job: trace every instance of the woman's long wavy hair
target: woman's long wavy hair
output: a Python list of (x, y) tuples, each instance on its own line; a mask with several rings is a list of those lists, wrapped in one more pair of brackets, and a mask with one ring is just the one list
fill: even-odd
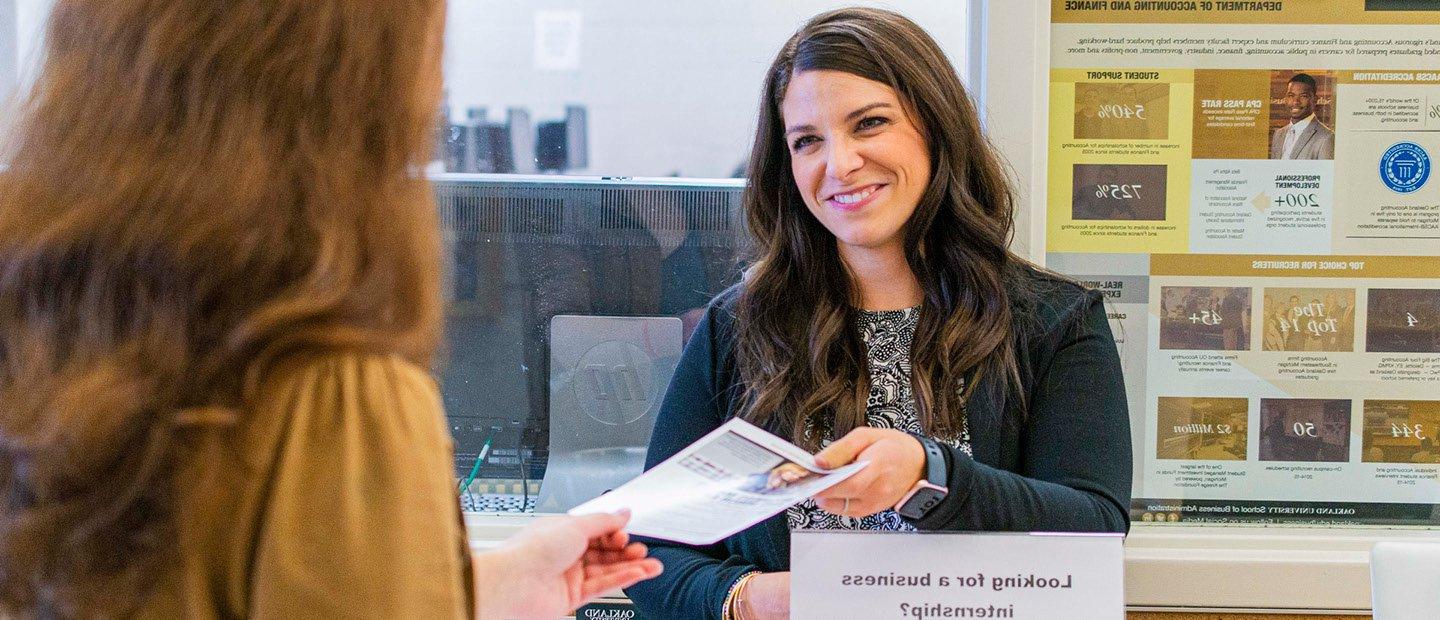
[(258, 405), (271, 370), (288, 360), (339, 349), (397, 355), (428, 365), (440, 336), (439, 253), (433, 198), (420, 172), (428, 159), (439, 92), (444, 0), (271, 0), (256, 3), (203, 0), (58, 0), (50, 17), (42, 69), (7, 136), (0, 171), (0, 615), (57, 617), (123, 614), (144, 599), (174, 543), (174, 471), (198, 427), (224, 426)]
[(1015, 200), (1000, 160), (981, 132), (976, 109), (942, 50), (920, 27), (899, 14), (878, 9), (852, 8), (828, 12), (812, 18), (783, 46), (767, 73), (743, 203), (756, 254), (742, 284), (737, 307), (738, 338), (736, 356), (746, 392), (743, 416), (760, 424), (774, 423), (789, 430), (794, 440), (814, 450), (822, 439), (814, 430), (828, 427), (836, 437), (865, 424), (869, 380), (865, 351), (856, 329), (858, 289), (839, 253), (836, 238), (808, 211), (792, 176), (780, 105), (794, 74), (817, 70), (841, 71), (891, 86), (921, 129), (929, 149), (932, 177), (904, 231), (905, 258), (924, 291), (911, 354), (913, 395), (923, 431), (931, 435), (954, 436), (962, 429), (966, 400), (987, 376), (1005, 392), (1018, 383), (1011, 300), (1004, 280), (1007, 270), (1023, 261), (1008, 251)]

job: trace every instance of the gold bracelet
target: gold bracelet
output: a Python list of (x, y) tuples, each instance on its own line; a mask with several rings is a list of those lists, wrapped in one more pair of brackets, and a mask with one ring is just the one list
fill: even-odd
[(741, 592), (751, 579), (761, 573), (758, 571), (752, 571), (744, 575), (734, 583), (727, 594), (722, 607), (722, 617), (726, 620), (743, 620), (739, 606)]
[(748, 585), (752, 579), (761, 573), (756, 572), (752, 572), (744, 578), (737, 589), (735, 605), (737, 620), (748, 620), (748, 613), (744, 610), (748, 609), (746, 602), (746, 598), (748, 593)]

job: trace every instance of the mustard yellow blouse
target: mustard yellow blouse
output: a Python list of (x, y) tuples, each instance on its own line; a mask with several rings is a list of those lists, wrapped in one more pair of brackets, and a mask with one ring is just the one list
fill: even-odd
[(455, 492), (452, 451), (436, 383), (426, 371), (396, 357), (338, 354), (293, 364), (277, 372), (262, 406), (241, 416), (233, 426), (198, 429), (177, 473), (178, 558), (141, 609), (142, 618), (456, 618), (474, 615), (470, 557)]

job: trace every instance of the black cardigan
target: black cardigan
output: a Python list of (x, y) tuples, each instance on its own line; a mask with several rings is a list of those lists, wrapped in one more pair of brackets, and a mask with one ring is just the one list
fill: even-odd
[[(1129, 421), (1119, 359), (1100, 294), (1060, 278), (1026, 267), (1015, 267), (1007, 276), (1016, 325), (1017, 360), (1029, 407), (1022, 413), (1016, 398), (1005, 399), (1007, 410), (999, 416), (997, 389), (977, 389), (966, 408), (974, 458), (952, 448), (946, 451), (950, 491), (943, 504), (913, 526), (923, 530), (992, 531), (1127, 531), (1132, 469)], [(723, 601), (733, 583), (747, 571), (786, 571), (789, 567), (789, 529), (784, 512), (717, 543), (702, 547), (644, 539), (664, 565), (663, 575), (625, 590), (646, 618), (720, 618)], [(713, 301), (687, 345), (660, 409), (646, 459), (648, 470), (736, 415), (742, 387), (733, 356), (736, 329), (734, 311), (739, 288), (731, 288)]]

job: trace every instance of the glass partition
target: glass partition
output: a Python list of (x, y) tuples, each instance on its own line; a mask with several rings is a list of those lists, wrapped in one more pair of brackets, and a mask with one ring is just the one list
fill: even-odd
[(447, 345), (441, 370), (442, 390), (456, 448), (455, 465), (465, 507), (476, 510), (513, 510), (539, 503), (542, 510), (558, 511), (590, 498), (640, 473), (653, 419), (685, 340), (700, 318), (709, 299), (736, 281), (744, 243), (739, 209), (740, 181), (656, 179), (625, 180), (501, 175), (440, 175), (434, 180), (446, 243)]

